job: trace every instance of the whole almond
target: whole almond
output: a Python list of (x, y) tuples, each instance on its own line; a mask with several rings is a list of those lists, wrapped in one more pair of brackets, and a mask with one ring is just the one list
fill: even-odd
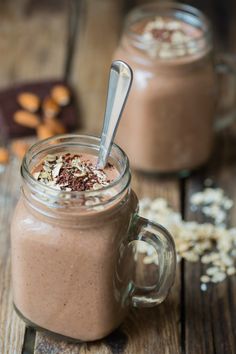
[(19, 159), (23, 159), (23, 158), (27, 151), (29, 147), (29, 144), (26, 143), (22, 140), (14, 140), (11, 145), (11, 149), (14, 155), (16, 155)]
[(49, 118), (45, 118), (45, 123), (48, 128), (56, 134), (62, 134), (66, 133), (66, 129), (64, 125), (57, 119), (53, 118), (47, 119)]
[(46, 97), (48, 98), (45, 98), (42, 105), (42, 109), (45, 116), (49, 118), (54, 118), (59, 113), (60, 109), (59, 105), (50, 97)]
[(21, 107), (31, 112), (36, 112), (39, 108), (40, 104), (40, 100), (38, 96), (29, 92), (23, 92), (17, 96), (17, 100)]
[(37, 128), (37, 136), (39, 140), (41, 140), (46, 139), (55, 135), (53, 131), (45, 124), (40, 124)]
[(9, 153), (8, 149), (4, 148), (5, 147), (0, 147), (0, 164), (4, 165), (8, 163), (9, 161)]
[(58, 105), (63, 106), (67, 105), (70, 101), (70, 93), (69, 89), (65, 86), (61, 85), (57, 85), (53, 87), (51, 91), (51, 95), (54, 100), (54, 101), (58, 103)]
[(19, 124), (23, 126), (31, 128), (35, 128), (40, 124), (40, 120), (38, 116), (37, 115), (23, 110), (18, 110), (20, 111), (16, 111), (14, 115), (14, 121)]

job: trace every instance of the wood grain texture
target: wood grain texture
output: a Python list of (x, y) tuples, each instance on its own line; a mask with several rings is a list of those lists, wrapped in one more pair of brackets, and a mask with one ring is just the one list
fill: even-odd
[[(179, 326), (180, 316), (180, 273), (178, 268), (175, 284), (167, 300), (162, 304), (154, 308), (144, 309), (133, 309), (130, 315), (119, 329), (103, 340), (96, 343), (76, 345), (77, 344), (67, 344), (62, 341), (56, 341), (44, 334), (38, 333), (36, 337), (35, 348), (34, 354), (45, 354), (50, 352), (52, 354), (62, 353), (79, 354), (141, 354), (178, 354), (181, 352), (180, 347), (180, 330)], [(167, 198), (170, 203), (177, 209), (180, 207), (179, 182), (175, 180), (158, 180), (154, 178), (145, 177), (142, 175), (134, 174), (133, 179), (133, 188), (140, 198), (145, 195), (154, 198), (158, 196)]]
[(85, 130), (92, 134), (97, 134), (101, 131), (106, 99), (108, 78), (113, 52), (117, 43), (122, 23), (123, 15), (123, 1), (111, 0), (101, 0), (96, 3), (96, 7), (93, 0), (85, 0), (83, 8), (83, 12), (80, 17), (82, 23), (80, 28), (79, 35), (77, 39), (75, 55), (73, 61), (73, 68), (71, 76), (71, 80), (74, 86), (78, 90), (78, 94)]
[[(188, 354), (235, 354), (236, 322), (236, 280), (232, 277), (226, 282), (213, 287), (206, 293), (201, 293), (199, 287), (199, 278), (202, 271), (201, 265), (184, 263), (182, 276), (178, 267), (176, 283), (165, 303), (153, 309), (133, 310), (121, 328), (99, 343), (75, 345), (56, 340), (45, 334), (37, 333), (34, 354), (139, 354), (178, 354), (182, 352)], [(0, 48), (1, 52), (0, 65), (0, 87), (28, 80), (63, 76), (67, 53), (68, 1), (64, 0), (37, 1), (31, 0), (1, 0), (0, 5)], [(149, 2), (148, 0), (85, 0), (80, 16), (81, 26), (74, 44), (75, 52), (71, 61), (73, 65), (70, 78), (78, 92), (78, 96), (84, 119), (84, 132), (99, 133), (101, 129), (106, 97), (108, 74), (113, 52), (117, 44), (124, 17), (124, 13), (134, 5)], [(9, 243), (9, 227), (13, 208), (16, 202), (19, 182), (16, 172), (19, 168), (15, 159), (0, 177), (0, 354), (22, 354), (25, 329), (23, 322), (13, 312), (11, 302)], [(236, 126), (231, 131), (221, 135), (220, 142), (221, 149), (216, 150), (216, 158), (206, 170), (187, 181), (187, 197), (202, 187), (204, 176), (213, 177), (217, 184), (225, 189), (232, 199), (236, 200), (235, 177), (236, 169), (235, 136)], [(233, 21), (235, 5), (233, 1), (210, 0), (205, 2), (193, 0), (185, 2), (191, 3), (202, 9), (210, 16), (219, 35), (217, 42), (219, 48), (235, 49), (235, 21)], [(180, 192), (179, 183), (175, 180), (160, 180), (136, 174), (133, 179), (133, 186), (138, 196), (165, 196), (176, 210), (180, 210)], [(236, 207), (232, 213), (231, 224), (236, 226)], [(190, 212), (186, 212), (186, 218), (191, 218)]]
[(19, 190), (20, 176), (16, 172), (20, 167), (15, 159), (0, 176), (0, 354), (20, 354), (22, 349), (24, 338), (25, 327), (23, 323), (13, 311), (11, 287), (10, 284), (11, 280), (10, 263), (10, 252), (9, 248), (10, 238), (10, 225), (12, 213), (15, 206), (16, 200)]
[[(41, 80), (51, 78), (61, 78), (63, 74), (64, 65), (66, 53), (66, 45), (68, 14), (68, 2), (64, 0), (55, 1), (53, 0), (36, 2), (32, 0), (10, 0), (0, 2), (0, 49), (1, 53), (0, 66), (0, 87), (5, 87), (20, 82), (24, 82), (32, 80)], [(11, 217), (13, 209), (16, 203), (20, 183), (19, 169), (19, 165), (16, 160), (13, 160), (4, 173), (0, 175), (0, 354), (21, 354), (24, 340), (25, 328), (23, 323), (14, 312), (12, 306), (12, 298), (10, 282), (10, 271), (9, 230)]]
[(66, 43), (67, 31), (68, 2), (66, 0), (54, 1), (42, 1), (38, 2), (31, 0), (11, 0), (0, 2), (0, 50), (1, 54), (0, 69), (0, 87), (4, 87), (10, 84), (22, 81), (37, 80), (41, 80), (47, 78), (58, 78), (62, 76), (64, 67)]
[[(199, 279), (204, 270), (204, 266), (200, 264), (185, 263), (185, 305), (184, 309), (185, 319), (185, 347), (186, 353), (191, 354), (199, 353), (204, 354), (222, 354), (224, 353), (231, 354), (235, 353), (236, 343), (236, 302), (235, 298), (236, 286), (236, 277), (230, 277), (225, 281), (219, 284), (210, 286), (206, 292), (201, 292)], [(234, 200), (236, 197), (235, 183), (236, 163), (236, 156), (234, 147), (236, 142), (236, 135), (230, 131), (223, 133), (219, 138), (212, 160), (206, 168), (192, 177), (187, 184), (187, 202), (191, 194), (203, 188), (203, 182), (206, 177), (210, 178), (214, 181), (214, 185), (223, 188), (228, 196)], [(234, 207), (231, 213), (231, 226), (236, 226), (236, 208)], [(193, 218), (187, 203), (186, 206), (186, 218), (189, 219)]]

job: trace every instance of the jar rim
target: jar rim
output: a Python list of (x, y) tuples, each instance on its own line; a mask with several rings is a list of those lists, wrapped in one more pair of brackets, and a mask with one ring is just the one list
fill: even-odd
[[(121, 158), (124, 166), (117, 177), (108, 185), (104, 186), (97, 190), (81, 191), (66, 191), (58, 190), (52, 187), (46, 185), (35, 179), (29, 168), (30, 162), (35, 155), (46, 151), (60, 146), (64, 146), (67, 144), (72, 146), (69, 142), (74, 140), (74, 142), (82, 141), (84, 145), (77, 145), (73, 142), (73, 146), (84, 146), (98, 148), (100, 141), (100, 137), (92, 135), (78, 134), (65, 134), (61, 135), (57, 135), (40, 141), (36, 143), (31, 146), (26, 154), (23, 159), (21, 167), (21, 173), (22, 177), (32, 188), (36, 188), (37, 190), (42, 196), (45, 195), (53, 197), (60, 199), (60, 195), (64, 201), (68, 196), (74, 200), (84, 198), (94, 197), (100, 193), (107, 192), (119, 186), (124, 180), (124, 185), (119, 194), (126, 189), (130, 182), (130, 174), (129, 161), (127, 156), (123, 150), (115, 143), (112, 144), (111, 152), (110, 157), (113, 153), (117, 153)], [(126, 178), (127, 174), (129, 175), (128, 179)], [(86, 139), (89, 141), (86, 143)], [(92, 205), (93, 208), (95, 205)], [(48, 154), (51, 152), (47, 152)]]
[[(212, 37), (212, 33), (211, 24), (207, 16), (203, 12), (196, 8), (190, 5), (181, 3), (173, 2), (162, 2), (160, 3), (153, 2), (146, 4), (137, 6), (131, 10), (126, 19), (125, 24), (125, 30), (129, 38), (135, 43), (139, 46), (142, 42), (142, 35), (137, 33), (131, 29), (131, 25), (145, 18), (158, 16), (162, 16), (162, 14), (154, 13), (152, 9), (161, 10), (170, 10), (176, 11), (180, 13), (185, 13), (189, 17), (193, 17), (200, 23), (204, 25), (200, 27), (202, 34), (195, 38), (189, 38), (189, 40), (184, 43), (171, 43), (170, 47), (174, 49), (178, 49), (183, 48), (190, 43), (196, 43), (200, 42), (205, 39), (209, 42)], [(186, 21), (186, 18), (178, 18), (196, 28), (196, 23), (195, 25)], [(161, 61), (163, 59), (158, 57)]]

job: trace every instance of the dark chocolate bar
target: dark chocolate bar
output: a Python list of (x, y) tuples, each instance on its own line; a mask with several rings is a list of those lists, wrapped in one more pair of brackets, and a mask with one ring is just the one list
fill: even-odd
[(76, 99), (72, 89), (68, 84), (62, 81), (56, 80), (49, 80), (51, 81), (46, 81), (23, 84), (19, 85), (0, 91), (0, 126), (1, 132), (8, 136), (8, 138), (13, 138), (33, 135), (35, 134), (35, 130), (20, 125), (14, 122), (13, 117), (14, 113), (21, 108), (17, 101), (17, 97), (19, 93), (26, 92), (30, 92), (35, 94), (42, 100), (46, 97), (50, 95), (50, 92), (53, 86), (60, 84), (67, 86), (71, 94), (71, 99), (68, 105), (63, 107), (58, 115), (58, 119), (64, 124), (68, 132), (69, 132), (81, 127)]

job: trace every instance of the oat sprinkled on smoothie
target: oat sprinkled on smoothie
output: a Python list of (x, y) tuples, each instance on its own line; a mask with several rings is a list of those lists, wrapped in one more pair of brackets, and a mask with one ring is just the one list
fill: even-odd
[(157, 56), (161, 58), (172, 58), (196, 53), (199, 49), (199, 42), (197, 45), (194, 40), (198, 39), (202, 35), (202, 31), (180, 20), (176, 20), (171, 18), (165, 17), (157, 17), (147, 23), (143, 30), (142, 36), (144, 44), (146, 44), (146, 49), (152, 57), (156, 57)]
[(64, 191), (82, 191), (97, 190), (108, 185), (112, 182), (105, 170), (111, 170), (115, 168), (110, 162), (104, 170), (96, 168), (95, 159), (90, 159), (88, 155), (66, 153), (63, 155), (47, 155), (38, 168), (34, 171), (33, 175), (35, 179), (53, 188)]

